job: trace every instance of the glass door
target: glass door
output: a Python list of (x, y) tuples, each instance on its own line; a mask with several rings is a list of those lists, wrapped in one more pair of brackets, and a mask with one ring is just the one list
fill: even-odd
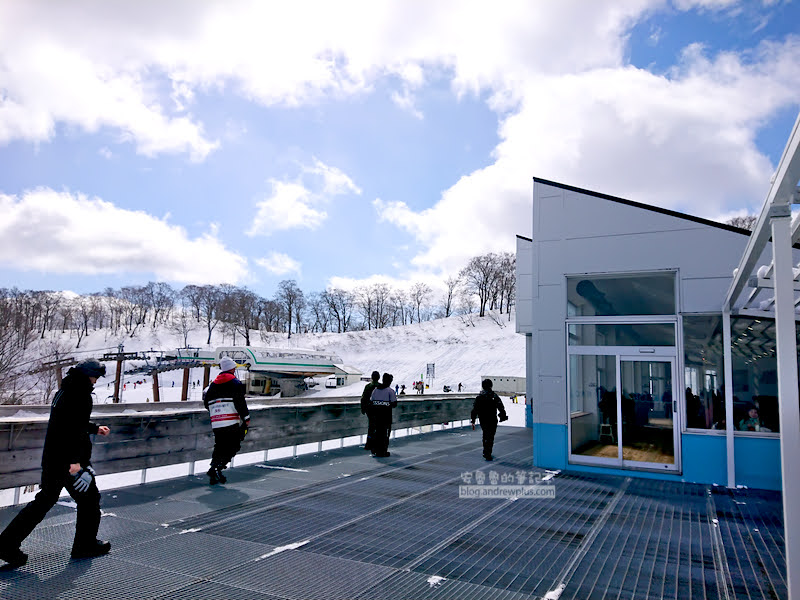
[(618, 393), (619, 435), (623, 466), (673, 470), (677, 468), (675, 454), (676, 441), (674, 386), (674, 358), (664, 357), (620, 356)]
[[(569, 359), (568, 393), (570, 404), (570, 462), (599, 466), (635, 468), (664, 471), (679, 470), (680, 460), (676, 453), (679, 431), (675, 421), (676, 401), (674, 391), (676, 357), (658, 353), (651, 348), (637, 348), (633, 347), (619, 352), (599, 354), (570, 354)], [(640, 354), (633, 357), (629, 352), (638, 350)]]

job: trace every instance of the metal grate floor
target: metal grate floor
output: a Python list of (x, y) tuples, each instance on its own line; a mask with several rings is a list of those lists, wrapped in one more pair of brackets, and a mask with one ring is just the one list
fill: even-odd
[[(457, 429), (392, 440), (390, 458), (374, 459), (357, 446), (228, 470), (228, 484), (211, 488), (204, 474), (104, 492), (101, 536), (112, 541), (112, 554), (92, 560), (70, 561), (68, 556), (74, 530), (74, 508), (58, 505), (22, 546), (31, 555), (27, 566), (16, 570), (0, 569), (0, 598), (11, 600), (27, 598), (244, 599), (263, 600), (408, 598), (517, 600), (550, 597), (570, 599), (786, 598), (786, 587), (781, 498), (779, 494), (621, 477), (593, 477), (562, 473), (554, 477), (555, 499), (459, 499), (458, 486), (483, 476), (512, 484), (531, 472), (531, 430), (500, 427), (492, 464), (482, 461), (480, 431)], [(19, 507), (0, 509), (0, 526), (7, 524)]]

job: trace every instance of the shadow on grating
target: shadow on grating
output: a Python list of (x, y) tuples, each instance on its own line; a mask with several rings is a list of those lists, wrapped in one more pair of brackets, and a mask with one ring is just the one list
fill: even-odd
[[(599, 515), (610, 499), (611, 491), (595, 486), (593, 490), (582, 481), (559, 480), (557, 499), (523, 499), (513, 502), (506, 501), (506, 506), (473, 529), (464, 533), (414, 567), (416, 571), (439, 574), (452, 579), (514, 592), (544, 594), (550, 590), (560, 571), (580, 545)], [(481, 500), (469, 500), (478, 503), (485, 502)]]
[(271, 552), (274, 548), (267, 545), (217, 537), (194, 531), (184, 531), (144, 543), (126, 547), (114, 552), (115, 559), (132, 563), (136, 565), (149, 565), (153, 563), (153, 557), (157, 555), (159, 569), (198, 578), (207, 578), (235, 568)]
[(4, 573), (0, 579), (0, 596), (5, 600), (40, 599), (49, 598), (84, 600), (107, 600), (111, 598), (122, 600), (135, 600), (155, 597), (183, 587), (196, 580), (146, 566), (137, 567), (134, 572), (129, 566), (109, 556), (88, 560), (74, 561), (69, 559), (67, 554), (46, 554), (37, 556), (35, 562), (10, 573)]
[(329, 557), (296, 550), (287, 550), (254, 563), (250, 563), (213, 578), (213, 581), (283, 598), (303, 600), (324, 598), (335, 600), (350, 600), (369, 588), (392, 574), (393, 570), (373, 565), (333, 557)]
[(285, 600), (285, 597), (265, 594), (249, 589), (240, 588), (209, 581), (201, 581), (177, 590), (171, 591), (163, 595), (153, 598), (153, 600), (267, 600)]
[[(460, 500), (457, 492), (465, 473), (540, 471), (530, 467), (531, 431), (500, 428), (497, 436), (494, 463), (485, 463), (480, 456), (480, 432), (442, 432), (392, 441), (393, 457), (374, 461), (357, 447), (273, 462), (268, 465), (309, 470), (309, 474), (250, 466), (229, 470), (229, 485), (209, 487), (202, 475), (105, 492), (100, 536), (112, 540), (112, 555), (89, 561), (68, 561), (74, 528), (74, 508), (58, 506), (24, 543), (32, 562), (17, 571), (0, 571), (0, 598), (240, 598), (293, 600), (297, 598), (495, 598), (520, 600), (558, 591), (561, 599), (720, 598), (728, 588), (732, 597), (753, 599), (786, 597), (784, 545), (780, 495), (751, 490), (729, 490), (655, 480), (560, 473), (555, 479), (556, 500)], [(6, 523), (19, 509), (0, 510), (0, 523)]]
[(591, 549), (576, 566), (575, 574), (567, 586), (563, 596), (582, 600), (613, 597), (625, 599), (672, 598), (718, 598), (724, 591), (717, 585), (717, 572), (714, 560), (712, 532), (701, 486), (691, 486), (687, 489), (660, 482), (651, 489), (641, 485), (633, 486), (632, 494), (623, 496), (598, 532)]

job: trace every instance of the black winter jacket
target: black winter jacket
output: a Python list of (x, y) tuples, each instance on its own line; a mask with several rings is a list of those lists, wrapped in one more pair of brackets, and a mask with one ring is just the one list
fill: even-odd
[(390, 425), (392, 421), (392, 408), (397, 407), (397, 400), (395, 392), (391, 385), (386, 385), (380, 382), (373, 390), (371, 394), (369, 413), (371, 420), (380, 425)]
[(370, 381), (365, 387), (362, 393), (361, 400), (361, 410), (362, 414), (367, 414), (371, 406), (370, 402), (372, 391), (377, 387), (378, 383), (374, 381)]
[(506, 420), (507, 416), (501, 400), (497, 394), (492, 391), (482, 390), (475, 399), (471, 414), (471, 420), (474, 424), (477, 416), (482, 424), (492, 422), (497, 423), (497, 413), (499, 412), (502, 421)]
[(98, 433), (99, 425), (90, 421), (93, 404), (92, 393), (94, 387), (87, 375), (72, 368), (62, 382), (61, 387), (52, 400), (50, 416), (43, 449), (42, 464), (43, 469), (68, 469), (71, 464), (79, 463), (84, 467), (90, 464), (92, 445), (90, 435)]

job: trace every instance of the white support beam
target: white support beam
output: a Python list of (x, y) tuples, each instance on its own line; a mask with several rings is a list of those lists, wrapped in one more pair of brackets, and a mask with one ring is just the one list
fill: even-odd
[[(748, 286), (759, 289), (773, 289), (775, 286), (775, 278), (770, 278), (752, 277), (748, 279)], [(800, 282), (794, 280), (793, 291), (800, 291)]]
[(772, 217), (791, 215), (791, 207), (800, 179), (800, 113), (797, 118), (770, 186), (764, 205), (755, 225), (755, 229), (749, 240), (723, 304), (723, 310), (732, 308), (742, 291), (771, 235), (769, 222)]
[(725, 309), (722, 313), (724, 382), (726, 426), (726, 453), (727, 475), (727, 488), (736, 488), (733, 417), (734, 413), (733, 406), (733, 390), (731, 334), (731, 313)]
[(778, 218), (771, 221), (773, 260), (775, 267), (775, 287), (776, 339), (780, 425), (782, 482), (788, 598), (800, 600), (800, 469), (798, 465), (800, 461), (800, 396), (798, 389), (797, 344), (794, 305), (792, 246), (790, 218)]

